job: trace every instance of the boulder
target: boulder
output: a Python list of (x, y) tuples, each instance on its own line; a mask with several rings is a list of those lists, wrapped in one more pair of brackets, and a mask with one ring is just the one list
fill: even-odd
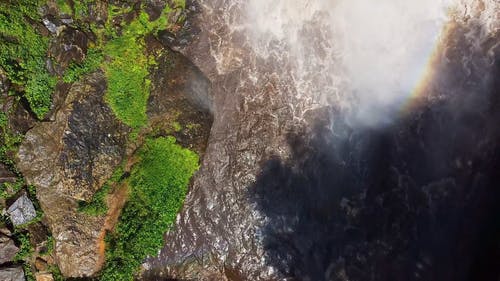
[(13, 204), (11, 204), (7, 210), (7, 214), (8, 214), (14, 226), (21, 225), (27, 223), (36, 217), (36, 211), (34, 205), (30, 200), (24, 192)]
[(0, 280), (5, 281), (25, 281), (25, 277), (23, 269), (21, 266), (14, 266), (16, 267), (0, 268)]
[(126, 151), (126, 141), (130, 128), (119, 121), (105, 102), (104, 97), (106, 82), (102, 72), (96, 72), (86, 77), (80, 82), (73, 85), (53, 118), (53, 122), (39, 123), (28, 132), (19, 150), (17, 159), (18, 167), (25, 177), (27, 183), (37, 186), (37, 197), (47, 219), (47, 223), (55, 240), (55, 259), (65, 277), (85, 277), (94, 275), (101, 268), (104, 258), (99, 246), (99, 241), (102, 236), (104, 217), (87, 215), (78, 211), (78, 202), (83, 200), (88, 201), (112, 174), (122, 161)]
[(4, 264), (4, 263), (13, 261), (13, 259), (19, 250), (19, 248), (15, 245), (13, 240), (8, 236), (3, 234), (0, 234), (0, 264)]

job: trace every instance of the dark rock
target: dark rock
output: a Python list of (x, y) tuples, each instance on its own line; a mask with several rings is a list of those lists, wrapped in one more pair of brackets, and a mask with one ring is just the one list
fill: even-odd
[(200, 31), (199, 27), (191, 22), (194, 20), (200, 10), (198, 6), (200, 4), (196, 1), (191, 1), (187, 0), (186, 3), (186, 9), (182, 10), (178, 10), (170, 15), (171, 19), (170, 18), (171, 22), (177, 22), (180, 17), (184, 18), (186, 19), (182, 22), (182, 26), (177, 26), (170, 30), (164, 30), (158, 32), (158, 37), (161, 42), (166, 46), (172, 49), (177, 51), (186, 47), (190, 43), (197, 38)]
[(7, 94), (10, 88), (10, 82), (6, 74), (3, 69), (3, 68), (0, 67), (0, 96), (2, 96), (2, 97)]
[(0, 264), (4, 264), (4, 263), (13, 261), (13, 259), (16, 255), (19, 250), (19, 249), (15, 244), (13, 240), (8, 236), (4, 234), (0, 234)]
[(127, 136), (130, 129), (119, 121), (105, 102), (104, 97), (106, 82), (101, 72), (95, 72), (72, 86), (64, 102), (55, 114), (53, 122), (39, 123), (27, 133), (18, 153), (18, 166), (28, 183), (37, 186), (37, 197), (47, 219), (47, 223), (55, 240), (55, 257), (63, 275), (69, 277), (93, 276), (100, 268), (104, 260), (98, 244), (102, 238), (104, 218), (100, 216), (90, 216), (77, 211), (79, 200), (89, 200), (111, 175), (115, 169), (121, 162), (125, 154)]
[(36, 222), (38, 223), (33, 223), (29, 225), (27, 229), (30, 235), (30, 241), (31, 245), (34, 245), (36, 251), (39, 252), (40, 248), (44, 246), (48, 238), (48, 233), (46, 227), (40, 222)]
[(14, 267), (0, 268), (0, 280), (7, 281), (25, 281), (25, 277), (23, 269), (21, 266), (18, 266)]
[(0, 163), (0, 184), (2, 184), (6, 182), (14, 183), (17, 179), (16, 175), (5, 166), (4, 164)]
[(36, 119), (30, 111), (26, 101), (23, 99), (19, 100), (14, 96), (8, 96), (4, 98), (2, 111), (3, 110), (6, 114), (8, 118), (8, 124), (10, 131), (14, 134), (19, 134), (23, 135), (30, 129), (35, 125)]
[(51, 43), (49, 50), (49, 54), (54, 60), (56, 64), (53, 67), (56, 73), (62, 75), (71, 62), (79, 63), (83, 62), (84, 59), (87, 52), (88, 44), (88, 39), (85, 33), (71, 27), (67, 27), (57, 35), (56, 40)]
[[(150, 20), (155, 20), (159, 18), (163, 9), (165, 6), (165, 1), (161, 0), (147, 0), (145, 4), (145, 9), (144, 7), (145, 12), (149, 15)], [(173, 6), (168, 6), (171, 7)]]
[(13, 204), (11, 204), (7, 210), (7, 214), (9, 215), (10, 219), (14, 226), (21, 225), (29, 222), (36, 217), (36, 211), (34, 206), (30, 199), (29, 199), (24, 192)]
[[(212, 121), (211, 111), (212, 109), (212, 102), (210, 94), (210, 83), (197, 68), (184, 57), (179, 54), (169, 50), (163, 50), (156, 59), (159, 67), (151, 71), (152, 87), (148, 102), (147, 113), (152, 127), (156, 130), (158, 135), (174, 135), (179, 143), (202, 154), (205, 149)], [(177, 123), (180, 128), (172, 128), (172, 123)]]

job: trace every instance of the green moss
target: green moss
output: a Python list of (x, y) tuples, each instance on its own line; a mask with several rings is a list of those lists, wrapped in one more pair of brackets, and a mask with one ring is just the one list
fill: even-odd
[(35, 113), (38, 118), (43, 118), (50, 109), (51, 103), (51, 96), (56, 83), (56, 78), (50, 75), (45, 68), (45, 58), (48, 46), (48, 39), (40, 35), (33, 26), (31, 22), (40, 21), (37, 8), (45, 1), (33, 0), (22, 0), (16, 1), (0, 2), (0, 65), (6, 71), (7, 75), (11, 82), (24, 89), (23, 94), (30, 106), (31, 110)]
[(123, 168), (119, 167), (115, 171), (111, 177), (93, 196), (90, 202), (81, 201), (79, 204), (78, 210), (89, 215), (93, 215), (95, 216), (100, 215), (104, 215), (108, 211), (107, 202), (106, 204), (107, 196), (111, 192), (111, 187), (113, 184), (118, 182), (123, 174)]
[(34, 275), (33, 271), (30, 265), (31, 264), (26, 263), (24, 264), (23, 265), (23, 269), (26, 281), (36, 281), (36, 279)]
[(80, 202), (79, 203), (78, 211), (91, 215), (97, 216), (98, 215), (103, 215), (107, 212), (108, 208), (106, 202), (106, 198), (109, 193), (110, 189), (110, 185), (106, 184), (98, 190), (93, 196), (91, 201), (89, 202), (82, 201)]
[(52, 274), (54, 281), (64, 281), (65, 279), (62, 275), (61, 271), (60, 270), (57, 266), (53, 265), (51, 265), (48, 267), (48, 271), (52, 273)]
[(155, 255), (163, 242), (163, 234), (174, 224), (177, 213), (183, 204), (190, 178), (198, 168), (198, 156), (193, 152), (177, 145), (173, 137), (148, 139), (139, 152), (139, 162), (134, 166), (128, 182), (130, 189), (130, 198), (123, 210), (115, 232), (110, 234), (107, 238), (108, 251), (106, 255), (107, 261), (100, 280), (133, 280), (133, 275), (145, 257), (149, 255)]
[(14, 233), (15, 236), (19, 243), (19, 251), (14, 258), (14, 261), (22, 261), (31, 256), (31, 255), (34, 251), (34, 250), (30, 242), (30, 237), (29, 233), (25, 232), (26, 233)]
[(0, 198), (8, 198), (14, 195), (19, 191), (22, 189), (25, 184), (24, 180), (22, 178), (18, 178), (14, 183), (9, 182), (5, 182), (0, 184)]
[(6, 165), (10, 169), (15, 172), (16, 172), (15, 164), (11, 156), (17, 151), (18, 147), (22, 140), (22, 136), (12, 133), (8, 125), (8, 117), (4, 112), (0, 111), (0, 162)]
[(56, 2), (60, 12), (65, 14), (70, 15), (72, 14), (72, 11), (70, 6), (66, 0), (57, 0)]
[(88, 0), (80, 0), (78, 1), (73, 1), (73, 15), (76, 19), (80, 19), (88, 16), (89, 14), (89, 3), (90, 5), (92, 1)]
[[(148, 69), (151, 60), (145, 55), (145, 47), (144, 36), (150, 33), (156, 32), (160, 27), (166, 27), (166, 17), (162, 16), (158, 20), (150, 22), (146, 13), (142, 11), (137, 18), (130, 23), (123, 27), (121, 35), (116, 35), (109, 31), (107, 35), (113, 37), (106, 44), (104, 48), (105, 55), (110, 58), (109, 62), (105, 63), (104, 67), (106, 75), (108, 79), (108, 90), (106, 96), (106, 100), (118, 118), (128, 125), (134, 128), (138, 128), (144, 126), (147, 122), (146, 109), (151, 83), (147, 78), (149, 74)], [(167, 7), (163, 13), (170, 11)], [(112, 12), (114, 8), (110, 8)]]

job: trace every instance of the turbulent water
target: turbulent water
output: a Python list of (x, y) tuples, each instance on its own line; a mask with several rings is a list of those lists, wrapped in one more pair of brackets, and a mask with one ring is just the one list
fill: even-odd
[(449, 0), (445, 1), (291, 0), (201, 0), (191, 5), (190, 31), (194, 34), (192, 43), (173, 46), (193, 62), (213, 84), (208, 94), (213, 102), (214, 121), (206, 155), (174, 230), (167, 235), (165, 247), (157, 258), (146, 262), (144, 278), (159, 279), (167, 277), (213, 280), (496, 280), (499, 256), (497, 222), (500, 217), (497, 168), (500, 164), (499, 92), (500, 88), (500, 5), (497, 1)]

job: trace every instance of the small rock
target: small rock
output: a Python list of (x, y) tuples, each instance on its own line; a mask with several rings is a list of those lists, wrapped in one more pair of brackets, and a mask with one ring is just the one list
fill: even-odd
[(48, 30), (52, 33), (56, 33), (58, 32), (58, 28), (57, 25), (52, 22), (48, 19), (43, 19), (43, 23)]
[(35, 268), (39, 271), (44, 271), (46, 270), (48, 265), (46, 261), (39, 257), (37, 257), (35, 261)]
[(16, 226), (27, 223), (36, 217), (36, 211), (34, 206), (30, 199), (24, 194), (16, 200), (8, 209), (7, 213), (15, 227)]
[(5, 281), (25, 281), (25, 277), (24, 272), (21, 266), (15, 266), (17, 267), (12, 267), (4, 268), (0, 269), (0, 280)]
[(4, 227), (0, 227), (0, 235), (2, 234), (9, 237), (13, 234), (11, 232), (8, 228)]
[(13, 261), (13, 259), (16, 255), (18, 253), (19, 249), (14, 243), (14, 242), (11, 238), (6, 235), (2, 234), (0, 234), (0, 264), (3, 264), (7, 262)]
[(36, 281), (53, 281), (54, 279), (51, 273), (36, 273), (35, 275)]

